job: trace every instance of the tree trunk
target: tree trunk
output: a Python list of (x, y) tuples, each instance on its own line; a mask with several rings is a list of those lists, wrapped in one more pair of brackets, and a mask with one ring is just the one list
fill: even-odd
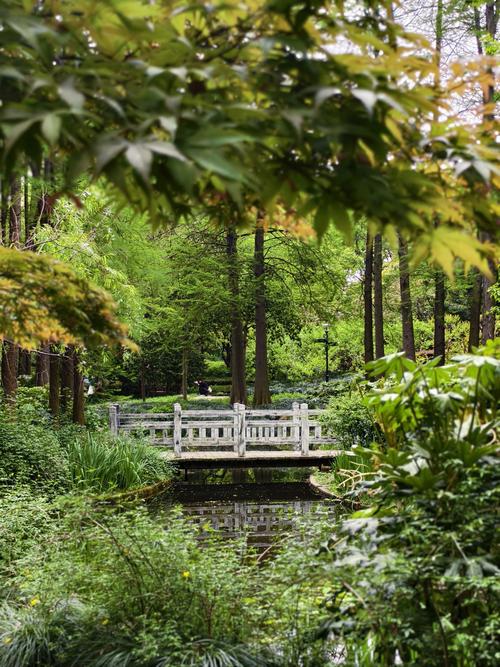
[(42, 347), (41, 351), (36, 353), (36, 361), (35, 382), (35, 386), (46, 386), (49, 382), (49, 356), (50, 346), (47, 345)]
[(35, 236), (37, 227), (50, 224), (51, 220), (51, 199), (48, 190), (53, 184), (53, 167), (52, 162), (48, 159), (44, 159), (41, 166), (33, 163), (31, 167), (34, 178), (38, 180), (36, 192), (32, 188), (32, 200), (35, 204), (35, 208), (33, 220), (30, 220), (26, 230), (26, 247), (30, 250), (36, 250)]
[(54, 418), (58, 418), (60, 411), (60, 390), (61, 380), (60, 376), (61, 366), (61, 358), (55, 346), (51, 346), (51, 355), (49, 358), (49, 410)]
[(26, 246), (30, 233), (30, 217), (29, 194), (29, 177), (27, 173), (25, 173), (23, 179), (23, 206), (24, 228), (24, 234), (25, 244)]
[[(435, 290), (434, 307), (434, 339), (433, 352), (434, 358), (440, 357), (439, 365), (444, 365), (445, 361), (445, 280), (443, 271), (437, 267), (434, 272), (434, 286)], [(437, 0), (435, 27), (435, 62), (436, 66), (435, 85), (438, 90), (441, 85), (441, 66), (443, 39), (443, 0)], [(439, 123), (439, 113), (437, 110), (434, 115), (434, 122)], [(435, 226), (438, 226), (440, 220), (436, 219)]]
[[(500, 15), (500, 4), (497, 0), (493, 0), (485, 4), (485, 27), (487, 32), (494, 42), (495, 41), (498, 22)], [(488, 72), (492, 80), (483, 94), (485, 103), (491, 107), (484, 115), (484, 119), (491, 122), (495, 122), (495, 112), (494, 108), (495, 94), (495, 70), (489, 67)]]
[(187, 348), (182, 349), (182, 360), (181, 383), (181, 393), (184, 400), (187, 400), (188, 388), (188, 364), (189, 360)]
[(260, 213), (257, 218), (255, 233), (254, 258), (255, 298), (255, 380), (253, 402), (254, 407), (267, 405), (271, 403), (271, 397), (269, 387), (269, 380), (267, 350), (267, 331), (265, 277), (265, 264), (264, 251), (265, 235), (263, 218)]
[(228, 228), (226, 239), (226, 246), (228, 265), (228, 278), (229, 290), (231, 298), (231, 311), (230, 315), (231, 323), (231, 372), (232, 378), (231, 395), (230, 400), (232, 404), (237, 403), (246, 404), (247, 400), (246, 385), (245, 362), (245, 350), (243, 328), (239, 292), (239, 280), (237, 258), (237, 236), (235, 224), (231, 223)]
[(373, 361), (374, 357), (373, 324), (373, 302), (372, 297), (373, 275), (373, 242), (369, 233), (367, 233), (365, 257), (364, 276), (364, 359), (365, 363)]
[(24, 349), (20, 349), (19, 354), (19, 362), (18, 375), (29, 376), (31, 375), (32, 369), (31, 359), (31, 355), (30, 351)]
[(19, 348), (17, 344), (8, 341), (4, 341), (2, 347), (2, 352), (1, 375), (3, 391), (8, 400), (14, 400), (18, 385), (17, 378)]
[(67, 346), (61, 360), (61, 407), (65, 410), (70, 403), (73, 395), (73, 372), (74, 360), (73, 358), (74, 350), (73, 346)]
[(10, 191), (9, 223), (9, 243), (17, 248), (20, 245), (21, 231), (21, 194), (20, 179), (14, 176), (11, 180)]
[(231, 343), (229, 342), (224, 342), (222, 345), (221, 349), (221, 353), (222, 359), (224, 363), (228, 370), (229, 369), (231, 368)]
[(496, 284), (497, 278), (497, 270), (495, 264), (489, 259), (489, 267), (494, 279), (492, 280), (486, 276), (483, 276), (482, 283), (482, 302), (483, 308), (481, 341), (484, 345), (489, 340), (495, 338), (495, 331), (496, 325), (494, 308), (495, 302), (490, 289), (492, 285)]
[(8, 189), (5, 178), (2, 177), (0, 187), (1, 202), (0, 213), (0, 245), (8, 244)]
[(373, 271), (374, 293), (374, 312), (375, 334), (375, 352), (376, 358), (383, 357), (385, 353), (384, 344), (383, 301), (382, 280), (382, 239), (380, 234), (377, 234), (374, 239)]
[(85, 405), (84, 390), (83, 375), (80, 368), (78, 355), (76, 351), (73, 354), (73, 400), (72, 419), (73, 423), (83, 425), (85, 424), (85, 420), (84, 405)]
[(470, 296), (470, 325), (469, 332), (468, 351), (471, 352), (473, 347), (478, 347), (480, 340), (480, 326), (482, 303), (482, 275), (475, 269), (474, 280)]
[(440, 357), (439, 365), (444, 365), (445, 361), (445, 276), (441, 269), (435, 270), (435, 289), (434, 312), (434, 357)]
[[(493, 309), (495, 303), (489, 288), (497, 282), (497, 265), (491, 260), (489, 260), (489, 267), (493, 277), (493, 281), (483, 275), (482, 284), (482, 324), (481, 341), (484, 345), (485, 341), (495, 338), (495, 315)], [(494, 106), (495, 98), (495, 70), (492, 68), (488, 68), (488, 73), (491, 77), (491, 81), (487, 88), (483, 90), (483, 102), (489, 107), (483, 111), (483, 120), (485, 124), (494, 123), (495, 119), (495, 110)], [(496, 0), (492, 0), (484, 4), (485, 12), (484, 16), (485, 20), (484, 25), (486, 31), (491, 38), (495, 40), (498, 23), (500, 16), (500, 3)], [(493, 242), (496, 240), (489, 234), (485, 232), (482, 236), (482, 240)], [(476, 7), (475, 12), (476, 27), (481, 27), (479, 15), (479, 11)], [(478, 52), (481, 53), (482, 49), (481, 40), (478, 38), (477, 42), (478, 46)]]
[(141, 399), (144, 403), (146, 399), (146, 387), (145, 368), (144, 359), (141, 354), (140, 361), (140, 393)]
[(402, 343), (403, 349), (409, 359), (415, 360), (415, 347), (412, 308), (408, 259), (408, 250), (407, 243), (400, 234), (399, 237), (399, 265), (400, 283), (401, 305), (402, 329)]

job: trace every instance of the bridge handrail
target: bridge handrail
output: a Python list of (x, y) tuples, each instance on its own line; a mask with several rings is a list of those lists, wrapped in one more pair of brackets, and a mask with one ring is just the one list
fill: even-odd
[[(109, 409), (109, 423), (111, 432), (116, 435), (121, 431), (131, 431), (137, 429), (149, 430), (153, 443), (173, 446), (175, 456), (181, 456), (183, 442), (186, 438), (188, 446), (213, 447), (218, 445), (231, 446), (240, 458), (246, 455), (247, 443), (261, 446), (268, 444), (273, 446), (289, 444), (304, 455), (308, 454), (311, 443), (331, 442), (332, 438), (325, 438), (322, 434), (321, 422), (318, 418), (327, 411), (316, 409), (310, 410), (308, 404), (295, 402), (291, 410), (263, 409), (247, 409), (245, 405), (235, 403), (232, 410), (182, 410), (181, 405), (176, 402), (173, 412), (163, 413), (141, 413), (121, 412), (119, 404), (110, 404)], [(160, 440), (156, 439), (156, 431), (163, 431)]]

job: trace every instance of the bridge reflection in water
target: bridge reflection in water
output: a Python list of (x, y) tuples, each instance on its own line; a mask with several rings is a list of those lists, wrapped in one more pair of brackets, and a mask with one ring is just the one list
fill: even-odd
[(176, 485), (173, 502), (181, 504), (184, 516), (199, 526), (202, 538), (212, 530), (217, 531), (227, 538), (239, 538), (245, 535), (248, 545), (260, 551), (268, 549), (281, 533), (297, 533), (300, 524), (306, 516), (311, 519), (322, 517), (334, 519), (338, 511), (338, 505), (326, 500), (315, 492), (306, 482), (270, 482), (271, 475), (268, 476), (269, 481), (250, 482), (244, 483), (240, 476), (242, 471), (237, 471), (232, 477), (232, 483), (227, 483), (223, 477), (219, 484), (205, 483), (209, 480), (193, 479), (194, 483), (180, 483)]

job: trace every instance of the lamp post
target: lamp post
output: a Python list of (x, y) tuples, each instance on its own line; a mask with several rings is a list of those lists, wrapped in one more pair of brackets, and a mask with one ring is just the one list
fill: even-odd
[(324, 338), (315, 339), (315, 342), (324, 344), (325, 352), (325, 382), (329, 382), (329, 348), (335, 344), (334, 342), (329, 340), (329, 326), (328, 322), (323, 324), (324, 330)]

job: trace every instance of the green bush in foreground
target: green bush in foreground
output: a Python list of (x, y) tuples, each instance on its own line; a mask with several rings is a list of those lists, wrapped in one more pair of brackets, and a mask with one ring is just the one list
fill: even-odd
[(335, 396), (329, 400), (327, 412), (322, 419), (328, 433), (336, 438), (338, 446), (343, 449), (350, 449), (357, 445), (367, 446), (372, 442), (381, 440), (381, 433), (375, 421), (373, 412), (366, 404), (365, 398), (357, 389)]
[(205, 539), (201, 548), (194, 529), (173, 513), (165, 515), (165, 526), (143, 508), (135, 507), (131, 511), (111, 512), (76, 504), (72, 509), (69, 505), (58, 527), (49, 529), (44, 545), (34, 545), (26, 556), (10, 566), (17, 573), (10, 579), (5, 602), (0, 608), (0, 663), (2, 667), (81, 666), (91, 667), (120, 665), (177, 667), (181, 665), (246, 667), (264, 665), (313, 667), (326, 664), (323, 642), (314, 640), (313, 631), (325, 614), (317, 605), (318, 586), (317, 582), (318, 564), (314, 562), (314, 540), (292, 547), (284, 556), (261, 568), (256, 567), (241, 543), (222, 543), (213, 535)]
[(492, 667), (500, 662), (498, 639), (500, 628), (499, 545), (497, 527), (500, 496), (497, 436), (500, 424), (497, 410), (500, 400), (500, 364), (497, 344), (490, 344), (481, 355), (464, 355), (445, 367), (437, 367), (435, 361), (419, 367), (399, 354), (377, 361), (372, 367), (374, 374), (387, 376), (387, 384), (370, 400), (389, 445), (356, 450), (375, 466), (375, 475), (363, 484), (375, 494), (375, 504), (341, 523), (331, 546), (333, 557), (332, 579), (336, 588), (329, 600), (333, 618), (323, 628), (345, 646), (345, 665), (393, 665), (397, 663), (433, 667)]

